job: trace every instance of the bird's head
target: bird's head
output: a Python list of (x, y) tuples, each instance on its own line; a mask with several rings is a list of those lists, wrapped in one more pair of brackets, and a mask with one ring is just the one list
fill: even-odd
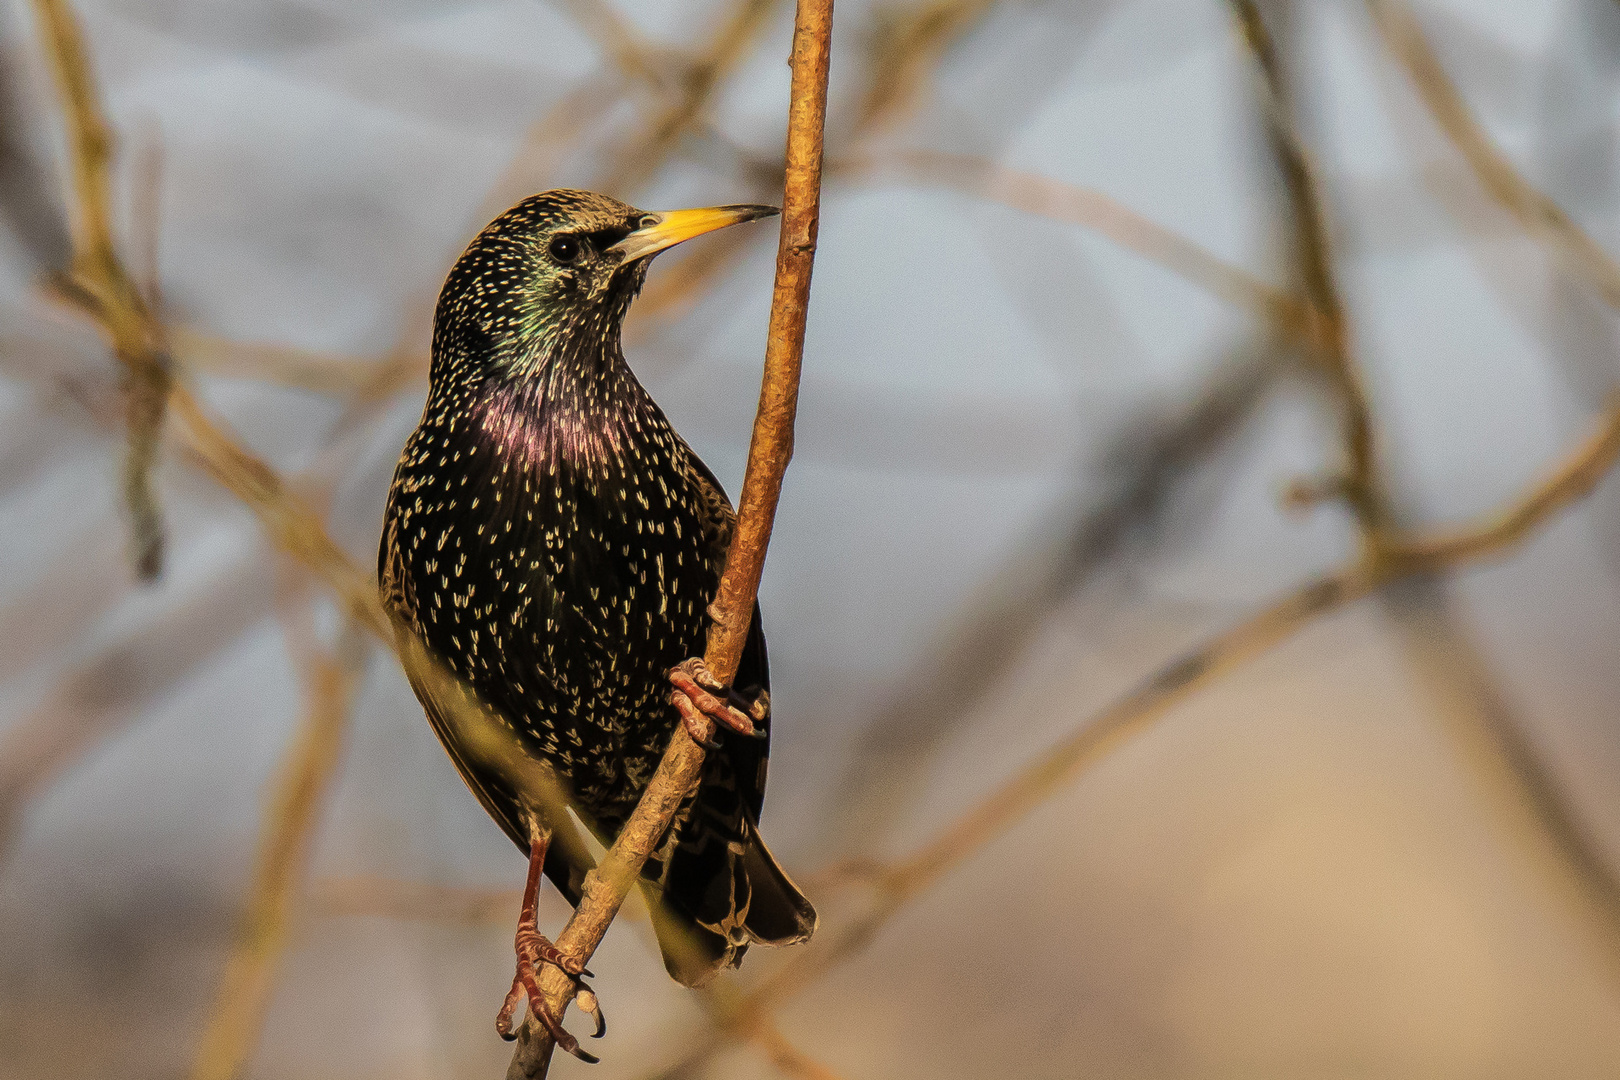
[(531, 196), (492, 221), (467, 248), (449, 275), (439, 300), (434, 337), (434, 375), (465, 363), (515, 376), (533, 373), (550, 361), (573, 357), (590, 364), (609, 344), (616, 349), (620, 326), (655, 254), (683, 241), (723, 227), (776, 214), (776, 207), (735, 205), (657, 213), (643, 211), (606, 196), (586, 191), (558, 189)]

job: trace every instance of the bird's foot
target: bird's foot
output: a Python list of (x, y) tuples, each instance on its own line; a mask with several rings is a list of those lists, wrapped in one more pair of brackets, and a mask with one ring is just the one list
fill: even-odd
[(594, 1037), (601, 1037), (606, 1031), (605, 1019), (594, 993), (581, 979), (591, 973), (576, 959), (566, 956), (531, 924), (524, 920), (519, 926), (516, 938), (516, 972), (510, 989), (497, 1016), (496, 1025), (501, 1038), (510, 1041), (516, 1038), (516, 1030), (521, 1017), (520, 1004), (526, 995), (529, 1009), (561, 1048), (582, 1061), (595, 1064), (598, 1059), (581, 1048), (577, 1040), (563, 1028), (560, 1019), (552, 1017), (547, 1009), (539, 984), (539, 972), (542, 964), (552, 964), (568, 974), (575, 982), (575, 1001), (582, 1010), (593, 1016), (596, 1026)]
[(750, 737), (764, 738), (765, 732), (756, 725), (769, 717), (769, 695), (763, 692), (751, 702), (714, 677), (701, 658), (691, 658), (670, 669), (666, 674), (673, 687), (669, 701), (676, 708), (688, 733), (695, 741), (709, 749), (718, 749), (719, 744), (714, 741), (715, 723)]

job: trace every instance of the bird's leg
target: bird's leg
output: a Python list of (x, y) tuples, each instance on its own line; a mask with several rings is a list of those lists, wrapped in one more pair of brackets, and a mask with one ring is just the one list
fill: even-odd
[(558, 967), (575, 980), (580, 997), (590, 996), (581, 1005), (596, 1018), (598, 1038), (606, 1029), (594, 996), (579, 979), (590, 974), (579, 960), (566, 956), (539, 931), (537, 914), (539, 886), (550, 837), (549, 829), (536, 828), (531, 843), (530, 861), (520, 916), (515, 938), (516, 972), (510, 989), (497, 1016), (496, 1027), (502, 1038), (510, 1041), (515, 1038), (519, 1004), (526, 995), (529, 1009), (552, 1036), (559, 1047), (583, 1061), (595, 1063), (598, 1059), (583, 1050), (578, 1043), (547, 1010), (539, 985), (540, 964), (548, 963)]
[(748, 702), (714, 677), (701, 658), (692, 658), (670, 669), (666, 675), (673, 686), (669, 702), (675, 706), (689, 735), (697, 742), (711, 749), (716, 749), (711, 721), (748, 736), (763, 737), (765, 733), (755, 725), (769, 716), (769, 698), (763, 692), (756, 701)]

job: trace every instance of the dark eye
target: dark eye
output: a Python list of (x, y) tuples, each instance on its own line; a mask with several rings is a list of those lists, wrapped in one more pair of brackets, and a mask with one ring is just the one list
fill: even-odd
[(569, 264), (575, 261), (580, 255), (582, 246), (578, 237), (571, 235), (559, 235), (552, 240), (549, 246), (549, 252), (552, 258), (563, 264)]

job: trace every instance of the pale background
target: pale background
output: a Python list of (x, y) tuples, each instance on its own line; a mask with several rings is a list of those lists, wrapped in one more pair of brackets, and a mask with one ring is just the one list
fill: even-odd
[[(1470, 750), (1454, 679), (1424, 645), (1446, 625), (1497, 715), (1522, 734), (1602, 868), (1620, 874), (1620, 499), (1612, 482), (1509, 560), (1432, 590), (1398, 589), (1326, 619), (1177, 708), (910, 905), (862, 954), (780, 1011), (785, 1035), (840, 1077), (1611, 1077), (1620, 1074), (1620, 924), (1578, 887), (1563, 855)], [(1190, 401), (1265, 351), (1260, 321), (1092, 231), (902, 179), (831, 178), (825, 197), (798, 442), (763, 586), (778, 719), (764, 829), (787, 864), (805, 874), (845, 854), (901, 855), (1037, 753), (1187, 647), (1355, 550), (1349, 519), (1336, 507), (1290, 515), (1278, 498), (1288, 482), (1334, 462), (1333, 426), (1308, 384), (1284, 375), (1220, 437), (1155, 469), (1154, 444)], [(108, 401), (117, 375), (97, 336), (33, 289), (61, 256), (61, 127), (27, 3), (1, 7), (7, 160), (0, 257), (0, 738), (83, 729), (51, 763), (0, 790), (0, 1076), (171, 1078), (189, 1070), (246, 888), (266, 785), (304, 702), (273, 604), (288, 580), (251, 515), (170, 452), (158, 479), (172, 536), (165, 580), (139, 588), (124, 565), (115, 432), (85, 405)], [(636, 84), (564, 148), (506, 174), (531, 125), (587, 79), (612, 84), (612, 65), (566, 4), (405, 0), (82, 0), (80, 10), (121, 142), (128, 254), (138, 268), (151, 244), (170, 319), (216, 337), (375, 359), (423, 346), (423, 307), (473, 230), (528, 189), (599, 184), (660, 106)], [(1310, 0), (1285, 41), (1331, 218), (1341, 280), (1400, 511), (1413, 523), (1461, 519), (1506, 502), (1583, 434), (1618, 375), (1615, 315), (1489, 206), (1351, 0)], [(1260, 134), (1254, 66), (1223, 5), (1209, 0), (992, 4), (947, 38), (933, 73), (864, 144), (962, 152), (1110, 196), (1228, 261), (1283, 286), (1281, 194)], [(336, 914), (320, 903), (322, 884), (362, 875), (485, 890), (518, 887), (524, 862), (456, 779), (390, 655), (373, 650), (341, 777), (323, 811), (310, 874), (251, 1075), (266, 1079), (494, 1077), (509, 1056), (491, 1021), (511, 973), (511, 912), (476, 924)], [(1620, 6), (1609, 0), (1427, 0), (1419, 15), (1474, 112), (1521, 168), (1604, 244), (1620, 244), (1616, 139)], [(764, 338), (774, 231), (765, 228), (689, 310), (639, 324), (628, 353), (654, 396), (734, 493), (739, 485)], [(424, 395), (414, 380), (331, 446), (345, 396), (273, 385), (243, 370), (187, 376), (251, 447), (289, 474), (315, 468), (331, 488), (330, 528), (364, 565), (372, 560), (388, 477)], [(769, 198), (726, 140), (768, 159), (779, 153), (791, 12), (781, 4), (699, 128), (626, 197), (649, 209)], [(643, 927), (622, 923), (592, 962), (611, 1027), (595, 1069), (561, 1060), (557, 1076), (640, 1077), (674, 1060), (706, 1022), (694, 998), (665, 978)], [(887, 27), (976, 5), (839, 1), (831, 153), (846, 146)], [(906, 712), (940, 656), (1009, 596), (1016, 610), (958, 708)], [(725, 3), (618, 3), (651, 44), (696, 48), (728, 14)], [(1135, 491), (1093, 563), (1061, 573), (1065, 533)], [(772, 1075), (766, 1056), (744, 1047), (717, 1058), (716, 1077)], [(860, 906), (857, 886), (820, 900), (829, 919)], [(560, 929), (564, 905), (549, 891), (542, 924)]]

